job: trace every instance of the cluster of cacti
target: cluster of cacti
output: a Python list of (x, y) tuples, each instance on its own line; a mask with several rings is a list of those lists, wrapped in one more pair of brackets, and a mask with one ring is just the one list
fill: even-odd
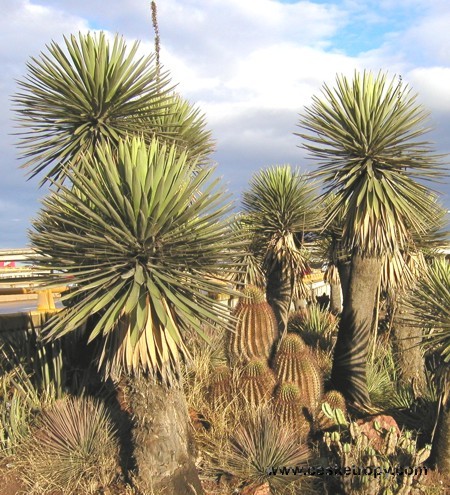
[(277, 379), (280, 383), (291, 382), (296, 384), (301, 391), (305, 406), (309, 409), (311, 416), (317, 409), (322, 393), (323, 386), (321, 373), (311, 353), (301, 338), (296, 334), (288, 334), (281, 341), (274, 358), (274, 369)]
[[(262, 290), (253, 286), (247, 286), (243, 291), (243, 295), (234, 311), (234, 316), (236, 320), (235, 331), (230, 334), (227, 345), (227, 352), (230, 365), (240, 371), (236, 384), (236, 393), (251, 405), (257, 405), (271, 398), (275, 414), (285, 427), (293, 428), (302, 435), (306, 434), (318, 408), (322, 392), (322, 374), (313, 354), (298, 334), (288, 333), (281, 340), (274, 355), (272, 356), (273, 347), (277, 337), (277, 328), (275, 316)], [(214, 403), (230, 399), (231, 381), (223, 378), (220, 372), (216, 369), (211, 380), (210, 397)], [(272, 364), (272, 371), (268, 365), (270, 360)]]
[(290, 382), (286, 382), (278, 385), (274, 394), (273, 408), (275, 415), (283, 426), (290, 428), (297, 432), (301, 437), (307, 434), (309, 430), (309, 424), (305, 415), (304, 409), (306, 406), (303, 396), (297, 384)]
[(210, 376), (210, 383), (208, 392), (209, 398), (213, 406), (216, 407), (226, 404), (231, 401), (232, 393), (232, 373), (229, 367), (224, 364), (213, 369)]
[[(359, 494), (386, 493), (399, 494), (424, 493), (420, 491), (414, 491), (420, 484), (420, 474), (427, 471), (420, 465), (427, 460), (431, 451), (431, 446), (427, 445), (421, 449), (417, 449), (417, 443), (409, 431), (401, 432), (395, 425), (385, 429), (375, 420), (364, 424), (369, 424), (377, 434), (377, 441), (375, 442), (367, 436), (362, 427), (355, 422), (350, 423), (345, 426), (341, 423), (340, 431), (326, 432), (324, 434), (322, 447), (331, 465), (354, 467), (358, 472), (352, 472), (352, 476), (346, 476), (336, 477), (335, 481), (339, 480), (341, 492), (343, 488), (345, 494)], [(360, 467), (372, 467), (363, 471)]]
[(270, 306), (266, 301), (264, 292), (259, 288), (252, 286), (247, 286), (243, 291), (243, 297), (241, 297), (232, 315), (236, 318), (236, 324), (234, 332), (230, 332), (228, 347), (228, 355), (231, 364), (247, 364), (252, 358), (264, 359), (268, 361), (271, 354), (272, 348), (277, 335), (277, 324), (273, 311)]
[(252, 405), (258, 405), (262, 402), (268, 400), (271, 396), (276, 383), (275, 377), (273, 371), (268, 366), (265, 360), (257, 359), (252, 359), (243, 369), (239, 381), (241, 397)]

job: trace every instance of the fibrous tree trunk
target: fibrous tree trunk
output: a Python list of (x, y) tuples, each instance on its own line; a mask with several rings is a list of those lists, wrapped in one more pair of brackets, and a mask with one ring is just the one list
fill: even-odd
[(267, 282), (266, 293), (267, 301), (273, 309), (277, 322), (279, 332), (282, 333), (286, 330), (288, 320), (289, 312), (293, 297), (293, 285), (287, 269), (282, 263), (278, 262), (267, 275)]
[(442, 402), (442, 406), (440, 412), (433, 442), (432, 451), (432, 463), (433, 461), (441, 474), (448, 474), (450, 471), (450, 401), (447, 396)]
[(341, 312), (342, 308), (341, 286), (340, 283), (331, 283), (330, 286), (330, 312), (336, 315), (337, 315)]
[(369, 257), (364, 257), (359, 254), (352, 254), (350, 275), (342, 312), (334, 355), (333, 365), (331, 378), (334, 388), (340, 391), (350, 403), (369, 406), (370, 402), (367, 386), (366, 367), (371, 331), (373, 325), (374, 311), (377, 301), (382, 263), (381, 258)]
[(136, 472), (133, 477), (136, 487), (143, 493), (154, 493), (160, 495), (199, 495), (204, 493), (201, 486), (193, 459), (193, 443), (189, 427), (189, 420), (186, 401), (181, 387), (177, 385), (168, 388), (151, 378), (143, 376), (136, 376), (128, 378), (128, 402), (131, 412), (133, 421), (132, 438), (134, 446), (134, 453)]
[(351, 267), (351, 262), (347, 260), (343, 261), (337, 261), (336, 264), (339, 274), (340, 281), (341, 285), (342, 295), (342, 304), (344, 304), (346, 297), (350, 279)]
[(422, 391), (426, 384), (425, 363), (420, 345), (422, 338), (422, 329), (418, 326), (411, 325), (411, 319), (408, 314), (411, 310), (404, 303), (404, 299), (400, 297), (397, 301), (397, 308), (393, 328), (393, 347), (396, 355), (400, 382), (406, 386), (412, 383), (416, 392)]

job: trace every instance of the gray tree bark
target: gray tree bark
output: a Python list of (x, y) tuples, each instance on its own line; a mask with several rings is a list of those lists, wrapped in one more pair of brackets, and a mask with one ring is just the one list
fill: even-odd
[(287, 328), (287, 325), (290, 307), (292, 302), (293, 288), (287, 269), (283, 269), (282, 263), (278, 263), (276, 267), (269, 273), (267, 273), (267, 282), (266, 293), (267, 301), (273, 309), (276, 318), (278, 329), (281, 335)]
[(334, 314), (334, 315), (338, 315), (342, 310), (341, 284), (337, 283), (337, 284), (333, 283), (331, 284), (330, 285), (330, 312)]
[(134, 447), (134, 454), (136, 469), (133, 480), (138, 490), (145, 494), (154, 493), (158, 495), (203, 495), (203, 491), (193, 459), (194, 453), (193, 441), (189, 428), (189, 420), (186, 401), (181, 386), (175, 386), (168, 388), (150, 378), (142, 376), (128, 378), (129, 392), (128, 401), (131, 409), (133, 420), (132, 436)]
[(433, 456), (436, 462), (436, 465), (440, 473), (447, 474), (450, 472), (450, 400), (447, 399), (446, 404), (444, 404), (440, 414), (433, 443)]
[(340, 391), (350, 403), (369, 405), (370, 401), (367, 386), (366, 367), (371, 330), (373, 325), (374, 310), (377, 303), (378, 289), (382, 265), (382, 259), (365, 257), (354, 253), (351, 260), (351, 267), (348, 287), (346, 291), (335, 350), (331, 378), (333, 387)]
[(422, 338), (422, 331), (420, 327), (412, 326), (405, 320), (411, 321), (408, 317), (409, 310), (403, 302), (401, 297), (397, 302), (397, 309), (393, 327), (393, 348), (396, 355), (399, 371), (399, 378), (401, 383), (405, 385), (413, 383), (415, 391), (421, 391), (426, 384), (425, 364), (420, 345)]

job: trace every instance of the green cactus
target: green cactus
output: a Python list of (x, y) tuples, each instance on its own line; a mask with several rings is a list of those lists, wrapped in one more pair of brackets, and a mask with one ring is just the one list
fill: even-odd
[(262, 402), (269, 399), (271, 396), (276, 383), (275, 377), (272, 370), (268, 366), (265, 360), (257, 359), (253, 359), (245, 366), (239, 380), (240, 390), (243, 398), (251, 404), (254, 405), (258, 405)]
[(239, 364), (246, 364), (254, 358), (262, 359), (268, 362), (277, 333), (277, 324), (273, 311), (270, 306), (266, 301), (264, 292), (259, 288), (252, 286), (247, 286), (243, 292), (243, 296), (239, 301), (233, 313), (237, 321), (236, 327), (234, 332), (230, 332), (228, 347), (229, 360), (232, 365)]
[(296, 432), (303, 437), (307, 435), (309, 431), (309, 425), (303, 412), (304, 402), (302, 395), (299, 388), (294, 382), (281, 383), (276, 389), (275, 388), (273, 406), (274, 414), (278, 419), (284, 428), (289, 428)]
[(322, 404), (328, 403), (333, 410), (340, 409), (345, 416), (347, 412), (346, 407), (346, 403), (343, 395), (339, 392), (335, 390), (331, 390), (324, 394), (320, 402), (318, 409), (316, 413), (315, 424), (316, 429), (320, 429), (323, 430), (335, 426), (335, 421), (324, 413), (322, 409)]
[(210, 383), (208, 393), (210, 400), (215, 408), (230, 402), (232, 397), (232, 374), (230, 369), (225, 365), (215, 367), (212, 371), (210, 379)]
[(295, 383), (301, 391), (306, 406), (309, 410), (312, 416), (317, 409), (322, 393), (323, 386), (321, 373), (311, 353), (302, 340), (297, 334), (288, 334), (281, 341), (274, 360), (274, 369), (277, 379), (280, 383), (289, 382)]
[[(430, 454), (431, 446), (427, 444), (419, 450), (411, 432), (405, 430), (401, 432), (395, 425), (387, 428), (380, 425), (379, 421), (373, 420), (373, 431), (378, 434), (369, 439), (363, 428), (364, 424), (360, 425), (355, 422), (340, 427), (340, 431), (325, 432), (323, 436), (323, 442), (321, 446), (322, 454), (329, 459), (330, 465), (336, 464), (342, 466), (379, 466), (383, 469), (392, 469), (395, 474), (396, 467), (411, 467), (420, 468), (421, 464), (427, 460)], [(401, 474), (397, 476), (357, 476), (341, 477), (338, 481), (341, 486), (332, 487), (333, 492), (360, 495), (376, 493), (403, 495), (415, 493), (424, 493), (420, 478)]]

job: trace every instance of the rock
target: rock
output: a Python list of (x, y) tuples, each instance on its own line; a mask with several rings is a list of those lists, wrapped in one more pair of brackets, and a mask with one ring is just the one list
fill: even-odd
[(270, 487), (268, 482), (267, 482), (263, 484), (255, 484), (249, 485), (246, 487), (241, 491), (241, 495), (271, 495), (271, 492)]
[[(397, 435), (400, 435), (400, 430), (397, 423), (393, 417), (386, 415), (378, 415), (365, 419), (361, 419), (357, 421), (361, 431), (369, 440), (371, 445), (375, 450), (380, 451), (383, 445), (384, 441), (384, 437), (387, 431), (389, 431), (391, 427), (394, 427)], [(375, 422), (379, 423), (381, 430), (381, 432), (375, 428)]]

